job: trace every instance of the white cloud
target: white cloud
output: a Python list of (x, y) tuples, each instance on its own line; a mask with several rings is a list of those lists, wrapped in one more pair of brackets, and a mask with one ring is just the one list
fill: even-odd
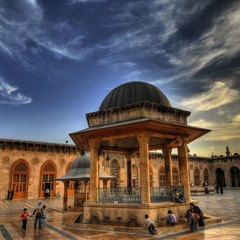
[(233, 118), (233, 122), (238, 123), (240, 123), (240, 114), (238, 115)]
[(16, 92), (18, 89), (19, 88), (10, 85), (2, 78), (0, 76), (0, 104), (11, 104), (15, 105), (20, 104), (24, 104), (31, 103), (32, 101), (32, 99), (26, 96), (25, 96), (20, 93), (16, 93)]
[(212, 85), (211, 85), (209, 90), (204, 92), (200, 94), (198, 94), (190, 98), (184, 99), (180, 104), (180, 105), (193, 111), (206, 111), (217, 108), (226, 104), (228, 104), (234, 102), (239, 96), (238, 91), (230, 88), (227, 84), (219, 81), (220, 82), (216, 82)]

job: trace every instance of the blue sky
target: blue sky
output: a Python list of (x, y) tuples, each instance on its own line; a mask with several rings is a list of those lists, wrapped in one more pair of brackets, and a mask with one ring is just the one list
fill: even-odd
[(8, 138), (61, 143), (72, 142), (68, 134), (82, 129), (87, 128), (86, 113), (97, 111), (104, 98), (114, 88), (128, 81), (145, 81), (159, 87), (169, 99), (173, 107), (192, 112), (188, 121), (189, 125), (212, 129), (210, 133), (189, 145), (190, 153), (205, 156), (225, 154), (225, 147), (229, 146), (231, 153), (240, 152), (240, 109), (239, 104), (240, 76), (240, 1), (208, 0), (195, 1), (189, 0), (140, 0), (136, 1), (112, 0), (10, 0), (1, 0), (0, 5), (0, 123), (0, 138)]

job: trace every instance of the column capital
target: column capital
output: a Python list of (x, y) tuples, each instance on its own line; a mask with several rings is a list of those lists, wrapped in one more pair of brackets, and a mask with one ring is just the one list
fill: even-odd
[(137, 135), (137, 139), (139, 143), (143, 143), (148, 144), (151, 136), (150, 135), (145, 133), (142, 133)]
[(99, 150), (100, 148), (100, 141), (96, 140), (89, 140), (89, 145), (91, 149)]

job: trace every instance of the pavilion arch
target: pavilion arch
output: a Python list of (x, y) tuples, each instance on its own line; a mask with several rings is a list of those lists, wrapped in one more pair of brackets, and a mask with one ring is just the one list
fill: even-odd
[[(71, 181), (69, 182), (68, 191), (68, 196), (74, 196), (74, 191), (75, 181)], [(67, 165), (66, 172), (66, 173), (70, 170), (73, 163), (73, 161), (71, 162)]]
[(48, 189), (50, 190), (50, 197), (55, 196), (56, 190), (56, 182), (53, 180), (55, 179), (57, 175), (56, 172), (56, 166), (54, 162), (50, 160), (44, 163), (41, 168), (40, 178), (40, 182), (39, 197), (44, 197), (45, 190)]
[(198, 167), (195, 167), (194, 170), (193, 174), (194, 176), (194, 185), (196, 186), (200, 186), (201, 184), (200, 175), (200, 171)]
[(204, 180), (203, 178), (203, 180), (205, 184), (209, 185), (210, 184), (209, 179), (209, 170), (206, 168), (204, 168), (203, 175)]
[(216, 175), (216, 182), (219, 186), (223, 185), (221, 186), (226, 187), (225, 176), (223, 169), (222, 169), (218, 167), (218, 169), (217, 167), (215, 171)]
[(110, 182), (110, 187), (111, 189), (120, 187), (119, 185), (120, 165), (118, 161), (119, 160), (114, 159), (111, 161), (110, 168), (110, 175), (115, 176), (115, 179), (111, 179)]
[(139, 187), (138, 186), (138, 169), (136, 165), (134, 163), (132, 166), (132, 186), (135, 188)]
[(29, 166), (27, 162), (23, 159), (20, 159), (17, 161), (12, 165), (10, 179), (10, 190), (14, 189), (14, 199), (16, 199), (27, 198), (28, 196), (29, 175)]
[(238, 167), (234, 166), (232, 166), (229, 170), (230, 181), (231, 187), (240, 187), (240, 171)]
[(159, 186), (166, 186), (166, 176), (165, 169), (162, 165), (159, 169)]
[(177, 167), (173, 167), (172, 170), (172, 175), (173, 185), (175, 186), (179, 185), (179, 176)]

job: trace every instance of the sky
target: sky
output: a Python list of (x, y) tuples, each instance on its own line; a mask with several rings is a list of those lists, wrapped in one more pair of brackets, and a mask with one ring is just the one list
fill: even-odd
[(212, 0), (193, 1), (189, 0), (120, 0), (0, 0), (0, 138), (5, 138), (60, 143), (73, 143), (68, 134), (87, 128), (86, 113), (98, 111), (100, 104), (111, 90), (124, 83), (132, 81), (143, 81), (157, 86), (167, 97), (173, 107), (192, 112), (187, 121), (189, 125), (208, 129), (212, 131), (189, 145), (190, 153), (200, 156), (225, 155), (226, 145), (232, 154), (240, 152), (240, 24), (240, 1)]

